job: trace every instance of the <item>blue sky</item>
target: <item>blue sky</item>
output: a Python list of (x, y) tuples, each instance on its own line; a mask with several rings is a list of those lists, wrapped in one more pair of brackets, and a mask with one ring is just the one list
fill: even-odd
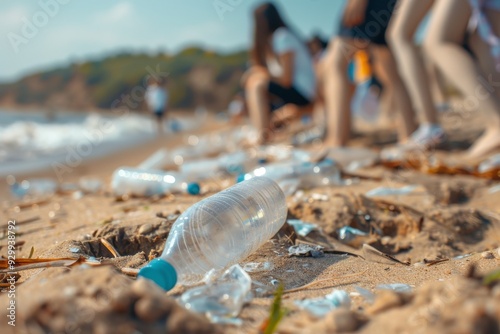
[[(223, 51), (229, 51), (248, 47), (251, 35), (251, 9), (263, 1), (259, 0), (121, 0), (39, 0), (35, 1), (21, 0), (3, 0), (0, 5), (0, 82), (11, 81), (37, 70), (54, 67), (72, 62), (99, 57), (122, 50), (156, 52), (160, 50), (174, 52), (188, 45), (198, 44)], [(317, 31), (328, 37), (333, 33), (346, 0), (276, 0), (289, 22), (305, 37)]]

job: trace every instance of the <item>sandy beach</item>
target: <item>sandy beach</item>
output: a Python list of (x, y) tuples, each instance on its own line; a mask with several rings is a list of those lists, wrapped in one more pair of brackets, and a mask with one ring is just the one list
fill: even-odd
[[(10, 219), (17, 223), (15, 256), (19, 258), (49, 258), (95, 258), (100, 264), (21, 271), (15, 286), (16, 328), (1, 321), (2, 333), (72, 332), (76, 328), (93, 333), (125, 333), (137, 330), (146, 333), (194, 333), (257, 333), (267, 318), (276, 282), (282, 282), (286, 291), (283, 297), (283, 306), (289, 311), (278, 327), (277, 333), (322, 333), (345, 332), (374, 333), (447, 333), (466, 332), (493, 333), (498, 331), (500, 312), (500, 290), (498, 284), (485, 285), (482, 279), (499, 266), (500, 227), (499, 192), (489, 192), (496, 182), (470, 176), (430, 175), (407, 169), (391, 169), (378, 165), (358, 170), (350, 185), (312, 189), (287, 198), (288, 218), (316, 224), (318, 228), (305, 237), (298, 237), (289, 227), (240, 264), (270, 262), (269, 269), (248, 274), (269, 294), (255, 295), (240, 313), (241, 325), (212, 325), (202, 316), (188, 312), (173, 301), (186, 289), (179, 287), (167, 294), (121, 271), (139, 268), (160, 254), (175, 218), (192, 204), (234, 183), (234, 177), (202, 183), (202, 196), (181, 195), (150, 198), (132, 198), (119, 202), (108, 192), (111, 172), (120, 166), (135, 166), (160, 148), (172, 148), (184, 142), (181, 136), (173, 138), (165, 136), (136, 147), (101, 158), (84, 162), (70, 173), (64, 182), (77, 182), (81, 176), (95, 176), (105, 183), (103, 190), (92, 195), (70, 191), (57, 194), (46, 200), (27, 202), (9, 199), (2, 202), (1, 222), (4, 230)], [(297, 307), (294, 301), (325, 296), (335, 289), (344, 290), (350, 297), (350, 306), (340, 308), (320, 319)], [(297, 242), (324, 246), (325, 254), (321, 257), (289, 257), (288, 248)], [(338, 239), (338, 230), (344, 226), (372, 230), (368, 235), (350, 245), (342, 244)], [(399, 187), (416, 185), (409, 195), (366, 197), (367, 191), (380, 187)], [(403, 284), (411, 291), (402, 293), (377, 289), (378, 284)], [(393, 257), (398, 261), (361, 250), (363, 242)], [(452, 142), (466, 141), (472, 130), (452, 132)], [(372, 143), (376, 135), (361, 132), (355, 143)], [(212, 123), (196, 133), (202, 134), (229, 126)], [(29, 174), (24, 177), (55, 177), (52, 170)], [(0, 246), (3, 255), (7, 252), (8, 240), (4, 231)], [(9, 295), (1, 294), (0, 305), (9, 305)], [(1, 198), (8, 198), (8, 188), (2, 183)], [(115, 247), (117, 254), (112, 254), (105, 245), (106, 241)], [(9, 311), (2, 307), (1, 313), (4, 320)]]

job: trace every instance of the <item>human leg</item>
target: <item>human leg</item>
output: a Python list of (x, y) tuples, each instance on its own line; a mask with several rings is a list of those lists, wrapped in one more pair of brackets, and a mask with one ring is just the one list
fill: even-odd
[(406, 86), (413, 104), (421, 119), (421, 123), (434, 124), (438, 124), (437, 113), (433, 101), (429, 87), (429, 79), (426, 72), (424, 63), (419, 51), (414, 44), (414, 36), (422, 20), (428, 12), (435, 0), (405, 0), (399, 1), (397, 9), (391, 21), (388, 32), (388, 41), (395, 56), (401, 78)]
[(250, 74), (245, 83), (245, 93), (247, 100), (247, 105), (250, 118), (253, 125), (259, 133), (259, 140), (264, 142), (266, 133), (269, 129), (270, 121), (270, 106), (268, 93), (269, 77), (264, 72), (256, 71), (254, 73)]
[(365, 42), (342, 37), (336, 37), (331, 41), (322, 65), (321, 64), (322, 72), (323, 94), (327, 112), (327, 131), (325, 141), (325, 145), (332, 147), (345, 146), (349, 140), (351, 127), (350, 106), (354, 90), (353, 85), (349, 82), (347, 70), (350, 61), (355, 52), (366, 46)]
[(416, 128), (414, 112), (412, 108), (409, 96), (397, 70), (395, 60), (391, 52), (386, 46), (374, 45), (371, 47), (374, 58), (374, 69), (377, 76), (382, 83), (386, 94), (390, 94), (395, 107), (396, 107), (401, 116), (401, 126), (398, 127), (399, 142), (405, 142), (410, 136)]
[(427, 53), (439, 68), (463, 94), (470, 102), (475, 104), (481, 110), (488, 112), (491, 116), (491, 120), (487, 125), (485, 133), (479, 138), (469, 150), (468, 154), (470, 158), (477, 158), (500, 146), (500, 100), (491, 93), (492, 88), (485, 79), (472, 56), (463, 49), (462, 45), (471, 14), (471, 9), (467, 0), (437, 0), (429, 26), (429, 33), (425, 42), (425, 49)]

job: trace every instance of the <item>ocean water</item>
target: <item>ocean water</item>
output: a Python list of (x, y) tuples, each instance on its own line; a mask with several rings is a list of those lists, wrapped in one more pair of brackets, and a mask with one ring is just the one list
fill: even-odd
[[(75, 113), (63, 112), (55, 114), (50, 118), (43, 112), (19, 112), (0, 109), (0, 176), (20, 174), (50, 167), (73, 168), (86, 159), (105, 155), (115, 151), (138, 145), (152, 139), (156, 136), (156, 126), (151, 118), (145, 115), (131, 114), (123, 116), (106, 116), (95, 113)], [(195, 120), (186, 118), (177, 120), (179, 126), (182, 131), (193, 130), (203, 122), (199, 119)]]

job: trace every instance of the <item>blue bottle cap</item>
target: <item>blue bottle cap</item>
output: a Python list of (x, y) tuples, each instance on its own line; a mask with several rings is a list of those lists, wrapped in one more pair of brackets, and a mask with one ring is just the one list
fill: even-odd
[(245, 174), (239, 174), (236, 180), (237, 184), (238, 183), (245, 181)]
[(265, 158), (261, 158), (258, 160), (258, 164), (266, 164), (267, 163), (267, 159)]
[(159, 258), (151, 260), (147, 265), (139, 270), (138, 277), (143, 277), (152, 281), (162, 288), (167, 291), (171, 290), (177, 283), (177, 274), (175, 268), (169, 263)]
[(187, 186), (187, 192), (192, 195), (198, 195), (200, 192), (200, 185), (197, 183), (189, 183)]

